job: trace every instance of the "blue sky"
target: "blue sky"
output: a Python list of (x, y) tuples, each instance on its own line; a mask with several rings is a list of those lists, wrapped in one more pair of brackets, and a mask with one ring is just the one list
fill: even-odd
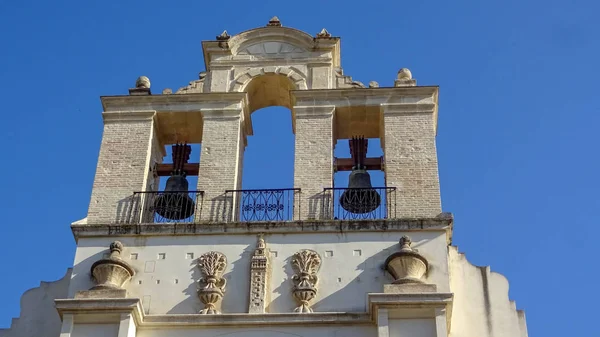
[[(598, 334), (594, 305), (600, 298), (594, 288), (598, 278), (597, 215), (600, 204), (598, 177), (600, 166), (597, 135), (600, 108), (595, 104), (600, 44), (598, 24), (593, 24), (599, 6), (591, 1), (390, 1), (386, 2), (340, 1), (175, 1), (0, 1), (0, 87), (2, 126), (0, 142), (6, 147), (0, 173), (5, 177), (0, 195), (3, 212), (3, 275), (0, 279), (0, 327), (7, 327), (19, 311), (19, 297), (28, 289), (61, 277), (72, 263), (75, 244), (68, 225), (86, 215), (102, 130), (100, 95), (126, 94), (139, 75), (148, 75), (157, 94), (164, 88), (176, 89), (197, 78), (198, 72), (204, 70), (200, 41), (211, 40), (225, 29), (231, 34), (266, 24), (271, 16), (278, 15), (283, 24), (315, 34), (324, 27), (342, 39), (342, 65), (345, 73), (364, 83), (375, 80), (382, 86), (391, 86), (399, 68), (409, 67), (420, 85), (440, 85), (440, 109), (438, 143), (443, 209), (455, 215), (454, 242), (473, 264), (484, 265), (509, 277), (511, 298), (526, 311), (531, 336), (590, 336)], [(255, 134), (249, 141), (244, 168), (244, 188), (271, 188), (292, 187), (293, 139), (289, 111), (275, 107), (253, 114)]]

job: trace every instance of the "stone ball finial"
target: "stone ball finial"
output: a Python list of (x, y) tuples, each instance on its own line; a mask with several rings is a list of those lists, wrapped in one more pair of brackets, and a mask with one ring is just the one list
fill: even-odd
[(163, 95), (167, 95), (172, 94), (172, 89), (168, 88), (164, 88), (166, 89), (163, 89), (162, 93)]
[(149, 89), (151, 85), (151, 83), (148, 77), (144, 76), (140, 76), (136, 81), (136, 85), (135, 83), (136, 88), (144, 88)]
[(379, 87), (379, 83), (375, 81), (370, 81), (369, 84), (369, 88), (377, 88)]
[(408, 80), (412, 79), (412, 75), (411, 71), (407, 68), (401, 68), (398, 72), (397, 79), (402, 80)]

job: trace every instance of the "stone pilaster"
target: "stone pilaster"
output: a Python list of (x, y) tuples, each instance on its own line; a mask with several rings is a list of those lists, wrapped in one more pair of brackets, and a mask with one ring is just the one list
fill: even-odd
[(301, 220), (312, 219), (321, 219), (325, 217), (323, 213), (323, 205), (325, 196), (323, 188), (333, 187), (333, 146), (334, 142), (333, 125), (335, 106), (295, 106), (293, 110), (295, 118), (295, 155), (294, 178), (294, 187), (301, 189), (300, 202), (296, 201), (295, 206), (295, 218)]
[(251, 259), (250, 276), (250, 295), (248, 312), (252, 314), (261, 313), (266, 313), (266, 307), (270, 301), (270, 260), (269, 253), (262, 235), (259, 235), (257, 242), (257, 246)]
[(435, 104), (431, 102), (422, 104), (382, 104), (384, 131), (385, 178), (387, 186), (396, 187), (397, 217), (426, 217), (437, 216), (441, 211), (441, 204), (437, 157), (435, 139)]
[[(201, 219), (213, 221), (229, 221), (234, 219), (237, 212), (237, 202), (235, 193), (225, 193), (226, 190), (237, 190), (241, 188), (241, 180), (243, 157), (245, 146), (245, 135), (242, 125), (243, 119), (242, 110), (236, 109), (217, 109), (213, 110), (202, 110), (204, 124), (198, 180), (198, 190), (204, 191), (203, 203)], [(236, 210), (233, 215), (232, 210)]]
[(135, 111), (131, 112), (103, 112), (104, 128), (101, 146), (88, 214), (87, 223), (123, 223), (128, 221), (133, 211), (133, 201), (132, 196), (134, 191), (144, 191), (149, 189), (154, 183), (150, 169), (153, 162), (162, 162), (162, 156), (161, 151), (155, 149), (158, 145), (154, 119), (155, 111)]

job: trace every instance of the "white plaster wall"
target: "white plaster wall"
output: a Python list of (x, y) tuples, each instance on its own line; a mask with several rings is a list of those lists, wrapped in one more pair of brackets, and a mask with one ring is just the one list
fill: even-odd
[[(312, 309), (318, 312), (366, 312), (366, 293), (383, 292), (383, 284), (390, 283), (393, 279), (381, 268), (386, 258), (399, 249), (398, 240), (402, 235), (409, 234), (413, 241), (413, 246), (430, 261), (431, 267), (427, 282), (437, 284), (440, 292), (449, 292), (446, 240), (445, 233), (441, 232), (368, 232), (289, 234), (265, 234), (266, 246), (271, 250), (272, 264), (271, 302), (268, 307), (269, 313), (290, 312), (297, 306), (291, 295), (293, 271), (290, 262), (292, 255), (302, 249), (313, 249), (321, 255), (322, 265), (319, 275), (318, 294)], [(81, 238), (78, 244), (69, 296), (80, 290), (86, 290), (94, 285), (90, 277), (90, 266), (107, 253), (110, 242), (118, 239), (126, 246), (122, 257), (135, 268), (137, 273), (128, 287), (129, 297), (140, 297), (147, 314), (186, 314), (197, 313), (203, 307), (196, 294), (198, 280), (201, 276), (197, 267), (197, 259), (201, 254), (214, 250), (224, 253), (228, 259), (228, 266), (225, 273), (228, 283), (222, 306), (223, 313), (245, 313), (248, 309), (249, 263), (256, 244), (256, 235), (200, 235), (190, 236), (99, 238)]]
[(175, 329), (171, 328), (165, 329), (140, 329), (137, 333), (137, 337), (198, 337), (196, 336), (211, 337), (215, 336), (224, 337), (376, 337), (377, 333), (375, 326), (357, 325), (355, 326), (318, 326), (312, 327), (300, 326), (296, 326), (253, 328), (197, 328)]
[[(118, 324), (75, 324), (71, 333), (71, 337), (118, 337)], [(38, 336), (44, 336), (43, 334)]]
[(451, 331), (453, 337), (469, 337), (473, 336), (486, 337), (528, 337), (522, 312), (516, 310), (515, 302), (510, 300), (508, 296), (508, 281), (504, 276), (490, 271), (489, 267), (478, 267), (469, 263), (464, 254), (458, 253), (458, 248), (450, 246), (449, 250), (450, 272), (450, 281), (454, 297)]
[(431, 318), (426, 319), (389, 319), (388, 328), (389, 326), (389, 337), (436, 337), (436, 332), (435, 319)]
[(21, 308), (20, 317), (13, 319), (10, 329), (0, 329), (0, 337), (22, 337), (35, 336), (58, 337), (60, 333), (61, 325), (61, 320), (54, 306), (54, 299), (67, 297), (68, 289), (71, 273), (70, 268), (62, 279), (52, 282), (41, 282), (40, 286), (29, 290), (24, 293), (21, 298)]

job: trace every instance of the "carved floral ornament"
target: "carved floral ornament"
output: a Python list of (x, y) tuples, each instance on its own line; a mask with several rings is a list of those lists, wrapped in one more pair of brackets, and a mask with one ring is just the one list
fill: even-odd
[(198, 267), (202, 275), (199, 281), (198, 295), (205, 308), (200, 311), (201, 314), (220, 314), (220, 311), (216, 307), (217, 303), (223, 298), (226, 285), (226, 279), (222, 276), (227, 266), (227, 260), (225, 255), (219, 252), (212, 251), (202, 255), (198, 260)]
[(297, 252), (292, 258), (291, 263), (295, 273), (292, 278), (293, 283), (294, 285), (292, 291), (293, 297), (298, 301), (300, 305), (294, 309), (294, 312), (303, 313), (311, 313), (313, 311), (309, 303), (316, 297), (317, 291), (317, 286), (318, 278), (317, 274), (321, 266), (321, 258), (317, 252), (307, 249)]

